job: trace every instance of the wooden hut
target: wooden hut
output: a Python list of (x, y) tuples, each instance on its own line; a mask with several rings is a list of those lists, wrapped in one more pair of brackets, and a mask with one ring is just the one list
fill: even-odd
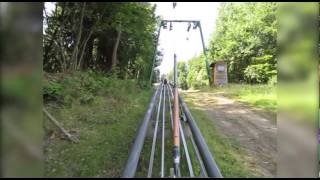
[(213, 81), (213, 85), (216, 86), (222, 86), (228, 84), (227, 66), (227, 63), (223, 61), (216, 61), (210, 64), (211, 70), (211, 78)]

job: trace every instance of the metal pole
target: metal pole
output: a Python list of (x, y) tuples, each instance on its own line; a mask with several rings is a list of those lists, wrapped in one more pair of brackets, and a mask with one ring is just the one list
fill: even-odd
[(126, 178), (130, 178), (134, 177), (137, 167), (141, 151), (142, 150), (147, 131), (148, 126), (154, 107), (156, 102), (156, 98), (159, 92), (160, 88), (160, 85), (152, 97), (152, 98), (147, 111), (144, 117), (144, 119), (139, 129), (138, 134), (131, 149), (127, 163), (124, 171), (123, 172), (122, 177)]
[(173, 142), (174, 146), (173, 149), (174, 167), (174, 175), (177, 177), (181, 176), (180, 175), (180, 141), (179, 122), (179, 104), (178, 91), (177, 72), (177, 65), (176, 54), (174, 54), (174, 85), (175, 83), (174, 92), (174, 117), (173, 121), (174, 123), (173, 138)]
[(165, 106), (166, 90), (166, 85), (164, 85), (164, 90), (163, 94), (164, 92), (163, 107), (163, 112), (162, 110), (163, 114), (162, 127), (162, 146), (161, 150), (162, 148), (161, 153), (161, 170), (160, 175), (163, 179), (164, 175), (164, 159), (165, 143)]
[[(183, 147), (184, 147), (186, 154), (185, 152), (188, 168), (189, 171), (190, 177), (194, 177), (194, 172), (192, 166), (192, 164), (188, 149), (184, 133), (180, 120), (179, 123), (180, 121), (179, 128), (179, 129), (181, 133), (181, 138), (183, 143)], [(169, 90), (168, 94), (169, 92), (169, 98), (171, 97), (170, 94), (172, 95), (172, 91), (170, 87), (170, 84), (168, 90)]]
[(159, 118), (160, 111), (162, 99), (163, 87), (163, 83), (161, 87), (161, 92), (160, 94), (158, 107), (157, 111), (156, 122), (154, 130), (154, 132), (152, 146), (150, 157), (149, 164), (148, 173), (147, 177), (150, 178), (152, 175), (153, 164), (154, 158), (155, 149), (157, 133)]
[(157, 48), (160, 34), (162, 25), (163, 20), (162, 22), (161, 20), (160, 25), (161, 26), (159, 26), (157, 35), (155, 47), (153, 55), (153, 62), (150, 75), (150, 84), (152, 84), (153, 71), (154, 71), (155, 60), (157, 56), (156, 54), (157, 52)]
[(205, 166), (209, 177), (220, 178), (222, 178), (223, 177), (216, 163), (213, 158), (205, 141), (202, 135), (193, 118), (187, 106), (181, 97), (179, 95), (179, 98), (185, 114), (187, 118), (188, 122), (189, 125), (200, 153), (201, 155)]
[(174, 78), (174, 88), (176, 88), (178, 83), (177, 80), (178, 75), (177, 74), (177, 65), (176, 54), (174, 54), (174, 76), (173, 74)]
[(197, 160), (198, 160), (200, 168), (200, 173), (202, 177), (208, 177), (206, 170), (200, 155), (198, 148), (197, 149), (196, 145), (194, 141), (194, 138), (192, 136), (190, 137), (192, 144), (193, 148), (195, 152)]
[(189, 172), (190, 177), (194, 177), (194, 172), (192, 166), (192, 164), (188, 149), (185, 137), (184, 132), (181, 126), (181, 122), (179, 120), (179, 128), (181, 136), (182, 141), (185, 151), (186, 158)]
[(171, 127), (173, 131), (173, 118), (172, 109), (171, 100), (173, 100), (173, 97), (171, 88), (169, 82), (168, 84), (167, 87), (168, 85), (168, 90), (169, 104), (170, 115)]
[(207, 73), (209, 81), (209, 85), (211, 85), (211, 73), (210, 73), (208, 61), (206, 49), (204, 41), (203, 34), (200, 21), (198, 21), (198, 24), (200, 32), (201, 39), (203, 48), (203, 52), (205, 57), (205, 61), (206, 65)]

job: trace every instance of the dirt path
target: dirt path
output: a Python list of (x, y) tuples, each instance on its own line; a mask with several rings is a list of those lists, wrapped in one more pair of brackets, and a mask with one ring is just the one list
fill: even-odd
[(276, 154), (277, 149), (276, 142), (276, 126), (273, 120), (276, 116), (264, 111), (253, 108), (225, 97), (220, 94), (215, 93), (188, 91), (185, 95), (186, 100), (193, 103), (196, 107), (201, 109), (208, 113), (212, 120), (218, 132), (227, 138), (232, 142), (236, 143), (240, 148), (244, 149), (253, 160), (254, 165), (265, 177), (274, 177), (276, 174)]

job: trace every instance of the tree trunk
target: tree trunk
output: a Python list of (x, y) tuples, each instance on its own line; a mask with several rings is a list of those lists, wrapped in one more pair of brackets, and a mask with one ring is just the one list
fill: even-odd
[(68, 67), (67, 66), (67, 57), (65, 55), (65, 50), (63, 44), (62, 35), (61, 37), (61, 32), (60, 32), (55, 41), (57, 47), (58, 47), (61, 57), (62, 58), (58, 58), (59, 61), (61, 65), (61, 72), (64, 73), (66, 72)]
[(87, 46), (85, 50), (86, 51), (83, 58), (83, 62), (81, 66), (82, 69), (87, 69), (91, 67), (94, 63), (93, 50), (94, 46), (94, 42), (95, 38), (93, 34), (90, 39), (88, 41)]
[(76, 42), (72, 55), (71, 62), (73, 65), (73, 69), (71, 70), (77, 70), (78, 58), (79, 46), (82, 34), (83, 21), (84, 15), (84, 8), (85, 10), (86, 3), (84, 3), (83, 7), (82, 7), (80, 23), (79, 29)]
[(77, 69), (81, 69), (81, 65), (84, 53), (86, 51), (86, 47), (89, 39), (91, 38), (92, 34), (92, 30), (90, 30), (89, 34), (85, 40), (83, 45), (82, 45), (80, 57), (79, 56), (79, 61)]
[(119, 30), (117, 32), (117, 38), (113, 49), (112, 60), (112, 65), (111, 69), (113, 70), (116, 66), (118, 64), (117, 51), (119, 46), (121, 35), (122, 31), (121, 33), (121, 28), (119, 28)]

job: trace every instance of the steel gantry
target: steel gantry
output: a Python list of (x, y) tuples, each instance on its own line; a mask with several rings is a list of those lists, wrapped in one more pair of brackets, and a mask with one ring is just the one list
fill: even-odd
[(154, 72), (155, 65), (155, 61), (157, 56), (157, 49), (160, 35), (162, 27), (163, 29), (167, 29), (167, 25), (169, 22), (170, 26), (169, 29), (172, 30), (172, 23), (188, 23), (187, 31), (189, 31), (191, 27), (192, 23), (193, 25), (193, 29), (199, 29), (202, 45), (203, 52), (205, 59), (205, 63), (208, 77), (209, 83), (210, 86), (212, 83), (211, 76), (211, 72), (209, 66), (208, 58), (207, 55), (207, 51), (204, 40), (203, 35), (202, 27), (201, 26), (201, 22), (198, 20), (161, 20), (159, 25), (157, 33), (156, 42), (153, 55), (153, 60), (152, 67), (150, 75), (150, 84), (152, 84), (152, 80)]

